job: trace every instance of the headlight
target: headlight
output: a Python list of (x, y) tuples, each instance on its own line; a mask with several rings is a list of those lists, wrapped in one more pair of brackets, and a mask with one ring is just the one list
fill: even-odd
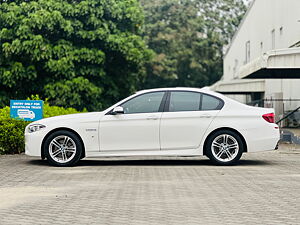
[(28, 127), (28, 132), (31, 133), (38, 131), (46, 127), (45, 125), (39, 124), (33, 124)]

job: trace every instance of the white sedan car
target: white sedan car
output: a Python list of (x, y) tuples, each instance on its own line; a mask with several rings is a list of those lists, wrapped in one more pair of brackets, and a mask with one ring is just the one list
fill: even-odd
[(222, 95), (205, 89), (187, 88), (165, 88), (140, 91), (101, 112), (83, 113), (46, 118), (29, 124), (25, 130), (25, 154), (32, 156), (37, 156), (47, 159), (50, 164), (57, 166), (71, 166), (77, 163), (83, 157), (134, 156), (195, 156), (206, 155), (213, 163), (221, 165), (228, 165), (236, 163), (244, 152), (253, 152), (276, 149), (280, 137), (279, 128), (274, 122), (274, 110), (269, 108), (261, 108), (248, 106), (233, 100)]

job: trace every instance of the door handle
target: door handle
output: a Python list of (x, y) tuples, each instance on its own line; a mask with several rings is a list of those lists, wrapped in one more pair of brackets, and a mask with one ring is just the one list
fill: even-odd
[(202, 118), (208, 118), (213, 117), (209, 114), (203, 114), (199, 116)]
[(159, 118), (156, 116), (151, 116), (147, 117), (147, 120), (157, 120)]

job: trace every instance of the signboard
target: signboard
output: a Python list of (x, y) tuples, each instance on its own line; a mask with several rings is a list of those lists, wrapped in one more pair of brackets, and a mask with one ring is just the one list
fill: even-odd
[(34, 121), (39, 120), (43, 118), (43, 101), (41, 100), (10, 100), (10, 117), (13, 118), (23, 119), (26, 121)]

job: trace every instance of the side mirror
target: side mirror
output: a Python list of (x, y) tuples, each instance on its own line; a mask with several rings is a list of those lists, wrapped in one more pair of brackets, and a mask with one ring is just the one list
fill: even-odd
[(119, 106), (118, 106), (114, 108), (112, 112), (113, 115), (122, 114), (124, 114), (124, 110), (123, 107)]

